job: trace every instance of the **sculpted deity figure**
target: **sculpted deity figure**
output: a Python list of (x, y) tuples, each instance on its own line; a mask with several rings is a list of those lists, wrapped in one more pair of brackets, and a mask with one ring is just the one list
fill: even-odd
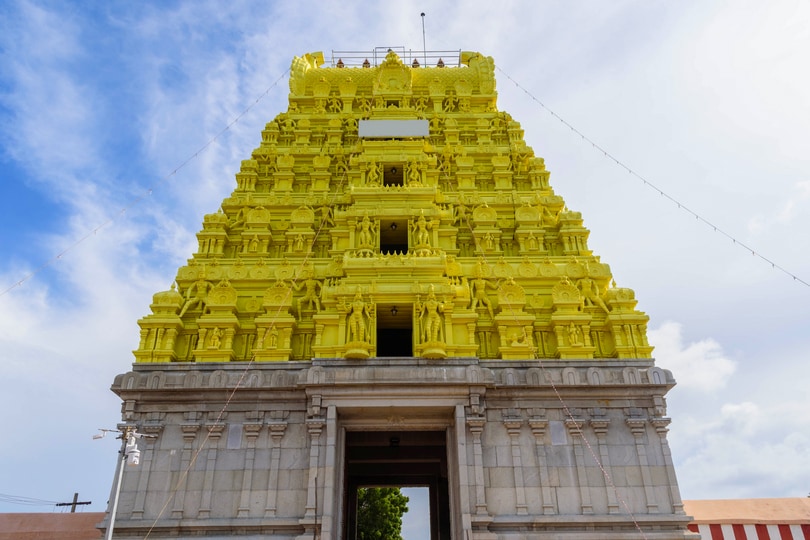
[[(352, 133), (356, 133), (358, 130), (358, 123), (356, 119), (352, 116), (348, 116), (345, 120), (344, 124), (347, 132)], [(345, 164), (345, 159), (344, 162)]]
[(438, 342), (442, 334), (442, 318), (441, 314), (444, 310), (444, 303), (439, 301), (435, 295), (434, 285), (431, 285), (427, 299), (423, 303), (418, 298), (417, 305), (422, 331), (422, 342)]
[(208, 348), (215, 349), (219, 349), (221, 345), (221, 330), (217, 327), (215, 327), (212, 332), (210, 339), (210, 347)]
[(268, 346), (271, 348), (276, 348), (277, 346), (279, 333), (277, 328), (274, 326), (270, 329), (269, 336), (269, 342)]
[(577, 286), (582, 294), (584, 305), (590, 306), (597, 305), (607, 314), (609, 311), (607, 306), (600, 296), (598, 286), (593, 280), (586, 276), (577, 281)]
[(479, 275), (472, 282), (472, 299), (470, 308), (474, 311), (479, 304), (486, 307), (491, 318), (494, 318), (494, 313), (491, 300), (489, 298), (486, 291), (487, 288), (496, 289), (496, 287)]
[(321, 310), (320, 296), (320, 292), (322, 292), (322, 282), (313, 278), (310, 273), (303, 282), (293, 285), (293, 289), (297, 291), (305, 290), (304, 295), (298, 299), (297, 306), (297, 310), (300, 318), (302, 315), (302, 310), (305, 303), (306, 303), (308, 309), (312, 309), (313, 305), (319, 314)]
[(369, 219), (368, 215), (365, 215), (362, 221), (357, 224), (357, 229), (360, 231), (358, 237), (358, 247), (362, 249), (373, 249), (375, 244), (374, 239), (374, 225)]
[(286, 133), (291, 133), (295, 130), (296, 124), (295, 120), (288, 115), (284, 115), (282, 126), (282, 131)]
[(185, 295), (186, 299), (179, 315), (181, 318), (188, 309), (198, 306), (205, 312), (205, 308), (207, 303), (207, 297), (209, 292), (213, 287), (213, 285), (205, 279), (203, 271), (198, 274), (198, 280), (193, 283), (187, 290)]
[(342, 111), (343, 107), (341, 100), (337, 96), (333, 95), (328, 100), (328, 108), (331, 113), (339, 113)]
[(375, 186), (380, 184), (381, 170), (381, 165), (373, 161), (369, 163), (368, 171), (366, 177), (366, 184), (368, 185)]
[(469, 217), (469, 209), (465, 204), (462, 198), (460, 198), (454, 208), (454, 219), (453, 224), (465, 224), (469, 225), (468, 221)]
[(258, 236), (254, 234), (253, 238), (250, 239), (248, 251), (252, 253), (254, 253), (258, 251), (259, 245), (259, 241)]
[(448, 144), (443, 147), (442, 152), (440, 157), (439, 170), (445, 173), (450, 173), (452, 165), (452, 163), (455, 158), (455, 150)]
[(328, 204), (324, 204), (319, 208), (320, 216), (320, 227), (333, 227), (335, 226), (333, 210)]
[(529, 250), (534, 251), (538, 250), (538, 242), (536, 237), (533, 232), (530, 232), (528, 238), (527, 237), (528, 242), (528, 246)]
[(487, 232), (484, 238), (486, 245), (486, 249), (490, 250), (494, 249), (494, 238), (492, 234), (488, 232)]
[(581, 333), (579, 328), (571, 321), (567, 330), (568, 334), (569, 346), (582, 346), (581, 337)]
[(413, 227), (414, 239), (414, 243), (415, 247), (430, 247), (430, 235), (428, 230), (432, 228), (433, 223), (428, 223), (423, 214), (420, 215)]
[(551, 227), (555, 226), (559, 218), (559, 212), (552, 212), (547, 206), (542, 206), (542, 210), (541, 214), (540, 223), (541, 226), (547, 226)]
[(366, 342), (366, 338), (369, 333), (369, 323), (374, 317), (374, 303), (366, 303), (363, 299), (359, 286), (351, 304), (345, 305), (344, 303), (344, 307), (348, 312), (348, 342)]
[(421, 171), (420, 164), (415, 160), (408, 165), (408, 179), (409, 185), (414, 186), (421, 186)]
[(372, 103), (370, 99), (364, 96), (362, 96), (357, 99), (358, 107), (363, 113), (369, 113), (372, 108)]

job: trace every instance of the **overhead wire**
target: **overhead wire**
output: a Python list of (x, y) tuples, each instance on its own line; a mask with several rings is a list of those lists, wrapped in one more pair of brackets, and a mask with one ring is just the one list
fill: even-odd
[(53, 501), (16, 495), (0, 493), (0, 502), (9, 504), (13, 504), (31, 506), (55, 506), (59, 501)]
[(749, 252), (755, 257), (771, 265), (772, 269), (778, 270), (790, 277), (795, 281), (810, 288), (810, 282), (800, 277), (786, 268), (767, 257), (732, 234), (721, 228), (679, 200), (669, 194), (613, 155), (605, 148), (601, 146), (562, 117), (540, 100), (502, 69), (496, 66), (498, 70), (502, 74), (533, 101), (538, 104), (541, 108), (589, 144), (617, 165), (642, 182), (644, 186), (650, 188), (682, 210), (716, 232), (730, 240), (736, 245)]

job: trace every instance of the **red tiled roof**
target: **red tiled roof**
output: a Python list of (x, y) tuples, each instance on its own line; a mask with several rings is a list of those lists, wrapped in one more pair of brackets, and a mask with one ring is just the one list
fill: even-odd
[(689, 529), (700, 534), (702, 540), (810, 540), (810, 498), (772, 498), (767, 499), (692, 500), (684, 502), (684, 508), (687, 514), (693, 517), (693, 522), (689, 525)]
[(89, 512), (85, 513), (0, 513), (0, 540), (94, 540), (102, 538), (102, 532), (94, 527), (103, 520), (105, 515), (103, 512)]

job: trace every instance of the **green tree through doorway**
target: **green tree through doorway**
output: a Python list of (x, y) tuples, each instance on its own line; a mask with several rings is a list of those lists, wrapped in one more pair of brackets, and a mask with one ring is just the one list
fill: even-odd
[(407, 505), (409, 498), (401, 493), (399, 488), (359, 488), (357, 495), (357, 540), (401, 540), (402, 518), (403, 514), (408, 511)]

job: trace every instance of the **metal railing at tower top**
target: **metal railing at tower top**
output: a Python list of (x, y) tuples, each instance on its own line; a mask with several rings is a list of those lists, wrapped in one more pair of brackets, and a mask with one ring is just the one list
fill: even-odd
[(382, 47), (376, 47), (372, 50), (360, 51), (331, 51), (331, 67), (376, 67), (382, 63), (389, 51), (395, 52), (405, 64), (415, 66), (414, 62), (423, 67), (435, 67), (440, 64), (446, 67), (459, 67), (461, 63), (461, 50), (439, 50), (427, 51), (406, 49), (402, 46), (386, 46)]

